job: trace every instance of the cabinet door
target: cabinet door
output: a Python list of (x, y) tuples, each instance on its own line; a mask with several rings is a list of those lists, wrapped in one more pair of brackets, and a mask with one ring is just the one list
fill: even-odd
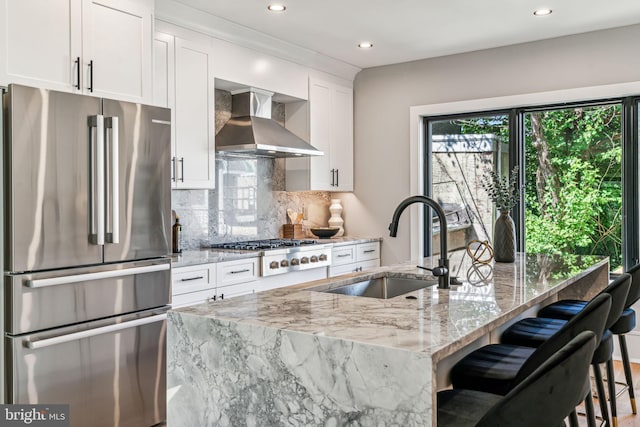
[(175, 72), (174, 49), (175, 44), (173, 35), (161, 33), (156, 33), (154, 37), (153, 46), (154, 55), (153, 59), (154, 63), (153, 72), (153, 103), (155, 105), (167, 108), (174, 108), (175, 104), (174, 93)]
[(84, 89), (85, 93), (128, 101), (148, 103), (152, 103), (152, 30), (153, 2), (149, 0), (84, 0), (82, 25), (83, 37)]
[(335, 172), (335, 178), (333, 184), (332, 191), (353, 191), (353, 89), (339, 86), (335, 86), (333, 93), (331, 113), (331, 140), (330, 157), (331, 167)]
[(177, 188), (207, 188), (211, 189), (215, 187), (214, 103), (214, 81), (212, 48), (210, 44), (195, 42), (175, 37), (175, 132)]
[(80, 91), (74, 87), (78, 84), (81, 49), (81, 4), (79, 0), (0, 0), (0, 85), (15, 83), (63, 91)]
[(320, 80), (310, 79), (309, 93), (310, 137), (310, 143), (316, 148), (324, 152), (324, 156), (315, 156), (310, 158), (310, 190), (323, 190), (328, 191), (332, 190), (332, 176), (330, 163), (331, 121), (332, 95), (332, 89), (330, 85)]

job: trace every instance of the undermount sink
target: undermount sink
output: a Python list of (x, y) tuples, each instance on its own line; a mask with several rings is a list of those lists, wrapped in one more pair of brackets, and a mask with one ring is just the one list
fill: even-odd
[(352, 296), (358, 296), (383, 299), (388, 299), (431, 286), (437, 285), (437, 281), (430, 281), (415, 279), (411, 279), (391, 277), (381, 277), (379, 278), (363, 281), (323, 291), (321, 292), (340, 294)]

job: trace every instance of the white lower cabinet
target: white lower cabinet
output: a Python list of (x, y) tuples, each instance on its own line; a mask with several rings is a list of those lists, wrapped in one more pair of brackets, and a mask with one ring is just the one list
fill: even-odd
[(172, 307), (175, 308), (205, 302), (215, 297), (216, 291), (215, 280), (216, 282), (216, 264), (204, 264), (200, 265), (172, 268)]
[(362, 271), (380, 266), (380, 242), (369, 242), (357, 244), (337, 246), (332, 249), (332, 264), (329, 268), (329, 277), (333, 277), (345, 274)]
[(176, 308), (216, 300), (222, 300), (254, 292), (259, 274), (259, 257), (229, 261), (172, 268), (172, 306)]
[(227, 299), (255, 292), (257, 280), (259, 275), (259, 258), (252, 258), (221, 262), (217, 264), (217, 274), (216, 299)]

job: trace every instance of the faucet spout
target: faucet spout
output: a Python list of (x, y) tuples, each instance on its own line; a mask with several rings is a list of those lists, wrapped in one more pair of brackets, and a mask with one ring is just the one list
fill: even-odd
[(410, 205), (416, 203), (421, 203), (432, 208), (436, 213), (439, 219), (441, 232), (440, 237), (440, 256), (438, 269), (432, 273), (438, 277), (438, 287), (442, 289), (448, 289), (450, 285), (449, 276), (448, 244), (447, 239), (447, 223), (445, 213), (441, 206), (434, 200), (425, 196), (418, 195), (405, 198), (396, 208), (393, 214), (392, 220), (389, 227), (391, 237), (396, 237), (400, 217), (404, 210)]

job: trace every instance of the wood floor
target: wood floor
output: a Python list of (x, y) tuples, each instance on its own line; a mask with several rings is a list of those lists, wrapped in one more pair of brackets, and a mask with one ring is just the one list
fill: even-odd
[[(640, 414), (636, 415), (632, 414), (631, 406), (628, 394), (626, 391), (617, 397), (618, 427), (640, 427)], [(632, 363), (632, 374), (634, 383), (636, 402), (640, 411), (640, 364), (636, 364)], [(621, 363), (614, 360), (616, 381), (625, 382), (623, 368)], [(585, 417), (579, 416), (580, 426), (587, 426)], [(599, 405), (597, 399), (594, 403), (597, 415), (599, 415)], [(603, 365), (602, 370), (604, 376), (605, 371)], [(621, 385), (617, 387), (620, 389)]]

